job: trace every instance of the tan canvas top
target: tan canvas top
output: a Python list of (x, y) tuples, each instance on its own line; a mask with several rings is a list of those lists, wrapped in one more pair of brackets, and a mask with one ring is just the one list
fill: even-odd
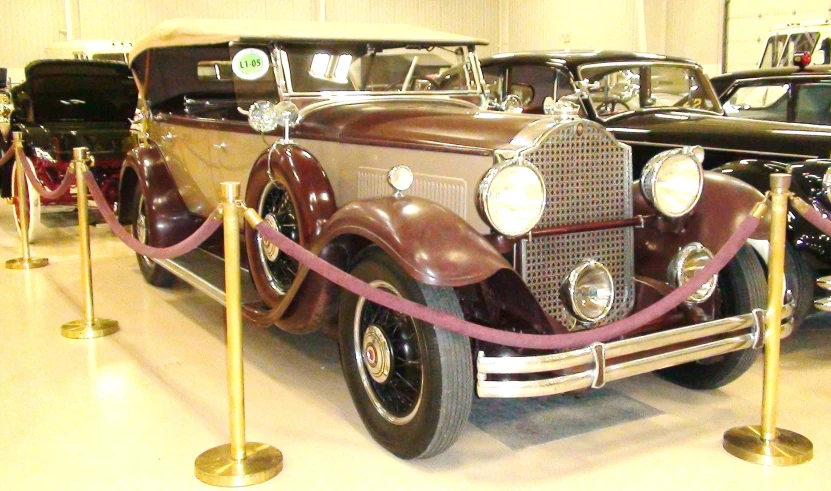
[(130, 55), (131, 60), (147, 49), (162, 47), (213, 44), (259, 38), (280, 40), (311, 41), (315, 40), (358, 41), (376, 42), (383, 41), (401, 41), (409, 43), (471, 45), (488, 45), (486, 40), (406, 25), (398, 24), (368, 24), (321, 22), (303, 22), (203, 19), (171, 19), (158, 24), (148, 33), (136, 41)]

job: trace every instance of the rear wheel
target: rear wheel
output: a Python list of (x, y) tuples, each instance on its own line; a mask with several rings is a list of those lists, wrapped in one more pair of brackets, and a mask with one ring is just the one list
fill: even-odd
[[(360, 416), (369, 432), (378, 443), (395, 455), (407, 459), (432, 457), (449, 448), (458, 437), (470, 413), (474, 383), (470, 343), (467, 337), (446, 331), (345, 292), (341, 296), (339, 323), (341, 363), (350, 393)], [(421, 285), (410, 277), (388, 256), (377, 250), (362, 258), (352, 271), (354, 275), (376, 287), (398, 296), (412, 300), (460, 317), (461, 309), (453, 290)]]
[[(39, 235), (39, 230), (41, 226), (41, 203), (40, 196), (37, 191), (26, 177), (26, 195), (21, 198), (26, 200), (28, 216), (28, 239), (30, 243), (36, 241)], [(17, 176), (18, 172), (25, 172), (16, 161), (13, 168), (11, 194), (14, 205), (15, 225), (19, 235), (21, 232), (21, 220), (19, 202), (17, 183)]]
[[(721, 298), (718, 318), (751, 312), (754, 308), (765, 308), (767, 295), (767, 283), (761, 262), (751, 247), (745, 245), (736, 256), (719, 274), (717, 295)], [(690, 389), (714, 389), (728, 384), (748, 370), (758, 355), (757, 349), (746, 349), (718, 356), (659, 370), (656, 374), (667, 380)]]
[[(139, 267), (144, 278), (149, 284), (159, 287), (169, 287), (175, 282), (175, 276), (148, 257), (137, 253), (136, 255)], [(148, 244), (148, 222), (146, 204), (140, 185), (137, 184), (134, 197), (132, 201), (134, 207), (132, 215), (132, 236), (144, 244)]]

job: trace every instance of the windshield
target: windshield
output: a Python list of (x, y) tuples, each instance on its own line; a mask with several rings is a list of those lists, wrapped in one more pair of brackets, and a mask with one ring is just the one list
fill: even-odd
[(580, 76), (588, 81), (588, 88), (590, 102), (599, 118), (606, 119), (618, 114), (662, 108), (694, 109), (720, 113), (720, 106), (706, 78), (695, 66), (654, 63), (633, 64), (609, 64), (584, 66), (580, 70)]
[(785, 34), (771, 35), (768, 40), (763, 54), (759, 64), (759, 68), (790, 66), (793, 64), (793, 56), (798, 53), (813, 53), (820, 36), (820, 32), (797, 32), (789, 35)]
[[(416, 46), (385, 48), (364, 45), (359, 46), (349, 45), (340, 45), (328, 47), (312, 46), (282, 46), (277, 54), (282, 63), (288, 92), (299, 94), (316, 94), (324, 92), (417, 92), (439, 91), (438, 78), (449, 67), (470, 61), (467, 48), (462, 46)], [(460, 77), (452, 84), (442, 83), (441, 91), (470, 93), (479, 89), (469, 67), (465, 72), (466, 76)]]

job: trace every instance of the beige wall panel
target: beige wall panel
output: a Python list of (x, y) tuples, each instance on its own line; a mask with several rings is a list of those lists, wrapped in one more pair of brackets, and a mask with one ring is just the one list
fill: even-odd
[(647, 51), (649, 52), (662, 54), (666, 52), (667, 42), (667, 4), (668, 0), (644, 0)]
[(633, 50), (637, 49), (637, 29), (634, 0), (587, 0), (578, 4), (570, 0), (503, 0), (509, 3), (509, 12), (508, 47), (510, 51), (521, 51), (555, 49), (614, 49)]
[(64, 0), (0, 0), (2, 6), (4, 22), (0, 32), (0, 67), (5, 67), (11, 69), (10, 75), (15, 83), (20, 81), (22, 77), (22, 70), (29, 61), (45, 57), (45, 48), (47, 44), (64, 39), (60, 32), (64, 27)]
[(129, 0), (78, 0), (81, 20), (80, 36), (87, 39), (102, 38), (110, 38), (131, 40), (137, 38), (156, 24), (167, 19), (181, 17), (261, 19), (304, 20), (312, 20), (316, 18), (316, 0), (147, 0), (143, 1)]
[(498, 7), (498, 0), (343, 0), (326, 0), (326, 9), (325, 16), (327, 21), (356, 22), (401, 23), (488, 39), (492, 45), (478, 49), (480, 54), (489, 54), (495, 52), (499, 28)]
[(828, 0), (791, 0), (787, 1), (767, 0), (731, 0), (729, 13), (728, 36), (728, 51), (727, 66), (730, 71), (752, 68), (756, 67), (768, 33), (773, 25), (808, 20), (823, 19), (829, 17), (829, 8), (831, 4)]
[(667, 0), (667, 31), (666, 54), (693, 59), (703, 65), (708, 74), (716, 74), (720, 73), (722, 42), (723, 0)]

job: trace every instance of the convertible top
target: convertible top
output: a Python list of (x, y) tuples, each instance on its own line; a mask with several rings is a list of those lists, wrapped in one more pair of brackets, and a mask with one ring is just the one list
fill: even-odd
[(367, 42), (382, 42), (412, 44), (458, 45), (488, 45), (486, 40), (401, 24), (360, 24), (354, 23), (269, 21), (202, 19), (172, 19), (158, 24), (148, 33), (136, 41), (130, 55), (132, 61), (144, 51), (154, 48), (181, 46), (217, 44), (247, 40), (261, 39), (304, 42), (321, 40)]

